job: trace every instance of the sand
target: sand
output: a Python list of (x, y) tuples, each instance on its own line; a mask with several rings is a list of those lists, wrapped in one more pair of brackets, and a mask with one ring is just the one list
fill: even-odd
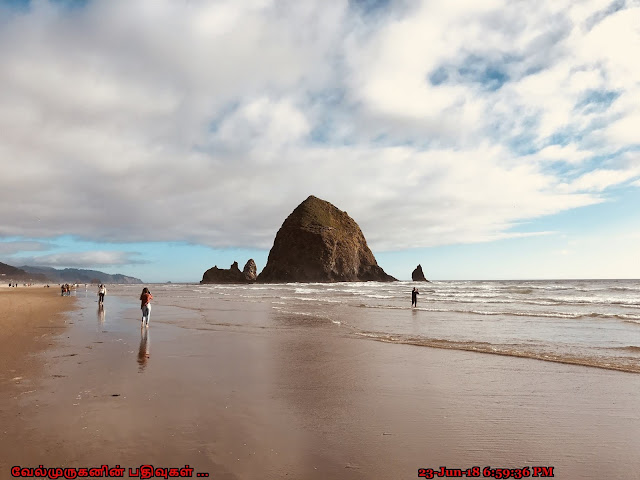
[(73, 308), (76, 300), (72, 297), (61, 297), (59, 288), (46, 288), (41, 285), (35, 285), (30, 287), (0, 288), (0, 363), (3, 367), (0, 371), (0, 387), (2, 391), (9, 386), (26, 385), (33, 377), (35, 373), (34, 369), (42, 365), (35, 354), (48, 346), (52, 346), (52, 338), (67, 326), (65, 318), (62, 313)]
[(47, 362), (40, 354), (55, 345), (59, 336), (66, 331), (68, 319), (64, 313), (75, 308), (75, 297), (62, 297), (58, 288), (46, 288), (42, 285), (26, 287), (22, 286), (15, 288), (0, 288), (0, 423), (1, 427), (0, 454), (0, 478), (10, 478), (7, 466), (11, 461), (11, 452), (24, 447), (17, 439), (21, 437), (24, 420), (21, 416), (20, 401), (38, 390), (38, 384), (47, 373)]
[[(260, 305), (225, 302), (215, 312), (189, 311), (155, 302), (149, 330), (139, 327), (139, 306), (135, 300), (108, 297), (103, 311), (98, 309), (94, 292), (77, 299), (80, 308), (68, 315), (69, 328), (36, 357), (45, 366), (28, 374), (39, 376), (29, 386), (3, 402), (0, 478), (7, 478), (10, 465), (67, 467), (122, 466), (190, 467), (219, 479), (384, 479), (417, 478), (418, 468), (510, 468), (553, 466), (556, 479), (636, 478), (640, 468), (640, 417), (637, 405), (640, 375), (531, 360), (385, 343), (356, 338), (335, 328), (305, 327), (298, 318), (277, 318), (277, 328), (245, 327), (255, 318), (271, 314)], [(49, 297), (59, 305), (74, 298)], [(30, 329), (31, 343), (39, 333), (35, 327)]]

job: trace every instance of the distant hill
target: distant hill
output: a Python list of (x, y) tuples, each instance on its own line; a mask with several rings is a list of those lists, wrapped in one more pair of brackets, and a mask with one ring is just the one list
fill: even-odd
[(21, 281), (44, 282), (48, 281), (45, 276), (36, 272), (28, 272), (22, 269), (11, 266), (0, 262), (0, 278), (2, 282), (7, 281)]
[(142, 280), (134, 277), (127, 276), (120, 274), (109, 274), (102, 272), (93, 270), (69, 268), (61, 269), (57, 269), (50, 267), (21, 266), (20, 268), (29, 274), (38, 274), (43, 276), (53, 283), (99, 283), (122, 284), (143, 284)]

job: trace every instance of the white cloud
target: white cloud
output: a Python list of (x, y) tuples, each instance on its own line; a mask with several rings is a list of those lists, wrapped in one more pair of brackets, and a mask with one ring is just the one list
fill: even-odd
[(579, 150), (574, 144), (563, 146), (555, 144), (546, 147), (536, 153), (535, 157), (545, 161), (562, 161), (568, 163), (579, 163), (590, 157), (592, 152)]
[[(603, 201), (607, 188), (629, 182), (636, 175), (621, 152), (638, 141), (633, 129), (640, 115), (640, 69), (631, 52), (639, 39), (640, 9), (635, 1), (617, 12), (608, 11), (608, 1), (541, 1), (524, 9), (519, 1), (392, 2), (370, 19), (346, 1), (277, 2), (265, 0), (204, 2), (95, 0), (70, 12), (58, 2), (34, 2), (26, 14), (0, 13), (0, 167), (0, 237), (36, 238), (69, 235), (96, 241), (184, 241), (215, 246), (269, 247), (282, 221), (309, 193), (325, 198), (355, 217), (374, 249), (391, 249), (488, 240), (524, 235), (516, 228), (533, 219)], [(93, 257), (85, 261), (117, 262), (128, 257)], [(606, 166), (590, 163), (599, 156), (607, 156)], [(46, 257), (45, 262), (71, 261), (66, 257)], [(557, 161), (570, 169), (553, 169)]]
[(620, 144), (633, 144), (640, 145), (640, 139), (638, 136), (638, 125), (640, 125), (640, 108), (638, 110), (630, 113), (608, 127), (607, 132), (608, 136), (614, 141)]
[(0, 255), (4, 256), (7, 255), (11, 255), (18, 252), (29, 251), (41, 251), (50, 249), (53, 245), (49, 243), (37, 241), (5, 241), (0, 243)]
[(600, 169), (589, 172), (581, 176), (572, 182), (567, 187), (567, 191), (602, 191), (607, 188), (621, 184), (631, 179), (640, 175), (640, 169), (636, 168), (628, 170), (614, 170)]
[(224, 119), (212, 139), (214, 146), (224, 148), (240, 149), (260, 148), (263, 154), (300, 140), (309, 134), (310, 126), (306, 116), (287, 99), (276, 101), (265, 97), (248, 101)]

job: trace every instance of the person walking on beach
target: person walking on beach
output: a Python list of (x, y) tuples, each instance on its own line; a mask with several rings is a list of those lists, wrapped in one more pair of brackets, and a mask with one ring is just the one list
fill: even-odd
[(99, 305), (103, 305), (106, 292), (106, 286), (105, 288), (104, 284), (101, 284), (99, 288), (98, 294), (99, 298)]
[(418, 289), (414, 287), (412, 291), (412, 307), (417, 307), (417, 296), (419, 293)]
[(146, 325), (147, 328), (149, 325), (149, 321), (151, 306), (151, 301), (153, 297), (147, 287), (144, 287), (142, 293), (140, 297), (142, 314), (142, 323), (141, 327)]

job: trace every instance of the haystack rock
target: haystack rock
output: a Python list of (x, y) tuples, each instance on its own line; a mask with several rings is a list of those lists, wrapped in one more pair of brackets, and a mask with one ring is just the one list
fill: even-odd
[(254, 260), (250, 259), (245, 266), (242, 272), (239, 270), (238, 263), (234, 261), (229, 269), (220, 269), (216, 266), (209, 269), (203, 274), (201, 284), (214, 283), (212, 284), (223, 283), (253, 283), (256, 278), (256, 266)]
[(286, 219), (277, 233), (265, 267), (256, 280), (263, 283), (309, 282), (378, 281), (397, 281), (394, 277), (387, 274), (377, 263), (358, 225), (347, 213), (340, 210), (330, 203), (310, 195)]
[(429, 282), (425, 277), (422, 268), (420, 264), (416, 267), (412, 273), (412, 280), (415, 281), (422, 281)]

